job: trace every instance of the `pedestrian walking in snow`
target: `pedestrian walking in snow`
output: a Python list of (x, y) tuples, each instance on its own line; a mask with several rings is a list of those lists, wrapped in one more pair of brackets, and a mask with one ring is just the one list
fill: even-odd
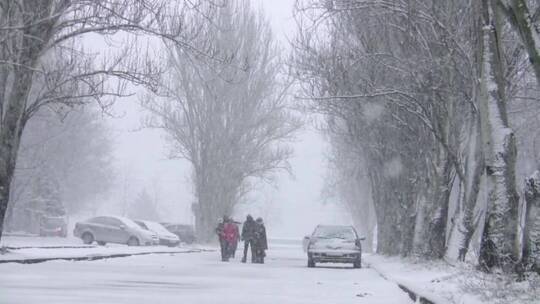
[(251, 247), (251, 261), (254, 262), (255, 258), (254, 242), (255, 226), (256, 223), (251, 215), (247, 215), (246, 220), (243, 225), (242, 229), (241, 238), (244, 242), (244, 248), (242, 261), (244, 264), (247, 260), (247, 255), (249, 247)]
[(235, 223), (231, 219), (227, 218), (225, 221), (223, 230), (223, 234), (225, 241), (225, 245), (226, 251), (225, 249), (226, 261), (227, 261), (232, 257), (234, 256), (234, 251), (236, 250), (235, 248), (238, 241), (239, 236), (238, 233), (238, 228)]
[(255, 226), (254, 240), (255, 254), (255, 263), (264, 263), (264, 259), (266, 255), (265, 251), (268, 249), (266, 230), (263, 221), (263, 219), (259, 217), (256, 221)]
[(232, 245), (232, 250), (231, 248), (232, 253), (231, 254), (232, 258), (235, 258), (235, 254), (237, 250), (238, 244), (240, 240), (240, 235), (239, 226), (240, 222), (235, 222), (237, 221), (232, 220), (232, 222), (234, 225), (236, 238), (234, 243)]
[(227, 251), (227, 246), (224, 235), (224, 224), (226, 217), (225, 217), (218, 219), (218, 224), (215, 230), (219, 240), (221, 256), (222, 261), (226, 261), (226, 255), (227, 257), (226, 249)]

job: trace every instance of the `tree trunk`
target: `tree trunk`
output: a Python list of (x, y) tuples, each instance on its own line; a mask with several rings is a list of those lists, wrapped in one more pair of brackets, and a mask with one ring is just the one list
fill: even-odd
[(216, 165), (212, 162), (207, 160), (197, 167), (196, 178), (197, 183), (196, 190), (196, 196), (198, 201), (195, 207), (195, 216), (196, 230), (199, 241), (204, 242), (211, 242), (217, 239), (214, 230), (217, 224), (217, 220), (225, 216), (231, 216), (232, 214), (238, 188), (234, 178), (230, 173), (226, 174), (225, 172), (233, 172), (224, 170), (227, 169)]
[(452, 181), (450, 160), (446, 151), (443, 147), (439, 145), (438, 153), (435, 160), (428, 160), (428, 163), (434, 162), (428, 165), (430, 173), (425, 183), (422, 187), (426, 189), (426, 193), (422, 199), (416, 217), (414, 247), (413, 252), (417, 255), (428, 258), (442, 258), (445, 252), (446, 244), (446, 226), (448, 214), (448, 206)]
[(482, 142), (480, 134), (480, 121), (477, 114), (473, 114), (469, 121), (470, 124), (467, 129), (468, 135), (465, 150), (467, 153), (464, 166), (464, 173), (465, 180), (459, 180), (459, 190), (457, 206), (452, 219), (448, 250), (446, 256), (454, 260), (464, 261), (468, 252), (471, 240), (478, 226), (480, 217), (475, 216), (475, 209), (477, 205), (478, 197), (480, 189), (482, 177), (485, 169), (482, 151)]
[(414, 233), (413, 244), (413, 254), (416, 256), (421, 257), (425, 256), (425, 239), (427, 231), (425, 225), (426, 227), (426, 214), (428, 207), (426, 206), (430, 203), (427, 200), (428, 194), (424, 195), (421, 195), (418, 200), (417, 205), (416, 212)]
[[(394, 192), (394, 196), (398, 197), (393, 199), (398, 202), (402, 210), (398, 211), (399, 209), (395, 207), (396, 216), (398, 223), (396, 229), (400, 231), (400, 239), (399, 254), (404, 257), (408, 256), (412, 253), (413, 245), (415, 221), (414, 218), (415, 216), (414, 203), (416, 195), (415, 187), (411, 185), (407, 182), (405, 185), (401, 185), (401, 188), (397, 187), (393, 189), (402, 189)], [(400, 179), (397, 183), (403, 182)]]
[(425, 250), (427, 257), (438, 259), (443, 257), (446, 250), (446, 227), (448, 215), (448, 207), (452, 180), (451, 173), (451, 168), (447, 158), (446, 162), (440, 172), (438, 177), (440, 181), (436, 183), (435, 194), (434, 192), (433, 199), (434, 207), (430, 210), (429, 221), (427, 227), (426, 244), (427, 246)]
[(540, 273), (540, 171), (536, 170), (526, 181), (524, 190), (526, 207), (525, 215), (523, 257), (525, 265)]
[(397, 207), (399, 206), (391, 205), (397, 203), (389, 191), (386, 191), (388, 184), (375, 167), (369, 175), (372, 189), (372, 193), (377, 221), (377, 253), (391, 255), (395, 255), (399, 254), (399, 246), (401, 238), (401, 230), (397, 228), (398, 223), (395, 215)]
[(518, 255), (516, 243), (518, 211), (518, 198), (515, 182), (515, 165), (516, 149), (514, 135), (509, 126), (507, 117), (500, 46), (498, 44), (498, 27), (491, 0), (483, 0), (482, 13), (483, 26), (482, 31), (483, 43), (482, 70), (481, 123), (484, 152), (486, 163), (488, 200), (486, 221), (481, 245), (480, 258), (481, 265), (488, 269), (497, 266), (502, 268), (506, 272), (513, 271)]
[(10, 188), (16, 164), (17, 156), (23, 129), (25, 124), (24, 112), (31, 85), (32, 71), (24, 67), (15, 67), (13, 72), (14, 78), (13, 85), (7, 100), (7, 105), (1, 125), (0, 134), (0, 240), (2, 235), (5, 216), (8, 208), (10, 192)]
[[(0, 105), (4, 107), (5, 111), (0, 119), (0, 241), (5, 217), (9, 202), (10, 188), (16, 164), (17, 155), (23, 130), (26, 123), (25, 111), (30, 90), (32, 86), (33, 75), (38, 59), (51, 38), (53, 26), (60, 16), (51, 17), (52, 1), (22, 1), (24, 15), (21, 20), (24, 25), (17, 51), (14, 56), (16, 64), (10, 68), (14, 81), (10, 82), (11, 88), (2, 90), (8, 91), (9, 95)], [(36, 23), (33, 22), (44, 19), (48, 21)]]

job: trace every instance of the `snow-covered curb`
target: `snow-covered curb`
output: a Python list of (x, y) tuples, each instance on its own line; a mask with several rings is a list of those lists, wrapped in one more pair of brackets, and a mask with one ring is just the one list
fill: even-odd
[(35, 248), (42, 249), (64, 249), (68, 248), (68, 249), (89, 248), (94, 248), (98, 246), (92, 245), (54, 245), (52, 246), (5, 246), (3, 247), (9, 250), (31, 249)]
[(206, 251), (214, 251), (213, 249), (207, 248), (172, 248), (156, 246), (154, 247), (127, 247), (116, 246), (112, 247), (104, 247), (60, 248), (27, 248), (11, 250), (0, 256), (0, 263), (26, 263), (24, 264), (39, 263), (54, 260), (70, 260), (74, 261), (87, 260), (95, 260), (109, 258), (127, 257), (136, 255), (161, 254), (196, 253)]
[(485, 303), (540, 304), (540, 277), (531, 273), (526, 281), (516, 281), (516, 276), (493, 273), (485, 273), (477, 270), (474, 265), (463, 263), (452, 265), (440, 260), (433, 261), (417, 260), (412, 258), (389, 257), (378, 255), (371, 255), (365, 254), (364, 262), (388, 280), (393, 282), (409, 293), (412, 299), (420, 303), (449, 304), (476, 304)]
[(412, 299), (420, 303), (445, 304), (472, 304), (485, 303), (475, 295), (464, 293), (460, 286), (462, 281), (467, 279), (467, 271), (453, 267), (442, 262), (422, 263), (417, 264), (395, 257), (387, 257), (376, 255), (365, 255), (364, 260), (367, 265), (376, 271), (383, 277), (388, 280), (393, 282), (409, 294)]
[(366, 266), (371, 268), (381, 275), (385, 279), (394, 283), (408, 294), (411, 299), (416, 303), (429, 304), (450, 304), (450, 302), (442, 299), (438, 299), (436, 296), (431, 294), (427, 295), (412, 286), (404, 282), (400, 282), (392, 277), (391, 275), (384, 271), (382, 267), (376, 263), (371, 262), (369, 258), (364, 257), (364, 262)]

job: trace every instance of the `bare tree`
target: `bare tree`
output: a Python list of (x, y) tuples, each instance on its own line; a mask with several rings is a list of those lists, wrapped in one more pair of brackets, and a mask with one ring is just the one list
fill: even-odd
[(298, 123), (287, 108), (286, 97), (287, 84), (281, 82), (281, 64), (277, 47), (267, 21), (250, 7), (249, 1), (241, 0), (224, 1), (223, 6), (207, 8), (206, 15), (211, 16), (212, 23), (201, 23), (194, 21), (185, 31), (199, 34), (194, 43), (201, 48), (208, 49), (213, 57), (220, 60), (208, 63), (203, 57), (185, 52), (183, 48), (171, 45), (168, 55), (170, 66), (168, 83), (165, 88), (166, 101), (152, 100), (144, 103), (155, 119), (149, 125), (164, 129), (170, 137), (173, 157), (185, 158), (192, 164), (194, 190), (197, 201), (193, 206), (197, 230), (202, 240), (210, 241), (217, 218), (232, 213), (235, 206), (251, 188), (256, 179), (269, 181), (274, 171), (281, 169), (288, 170), (287, 158), (291, 155), (291, 150), (283, 144), (298, 127)]
[(517, 0), (496, 0), (495, 3), (496, 7), (502, 12), (514, 30), (514, 31), (518, 33), (521, 42), (525, 48), (537, 79), (538, 86), (540, 83), (540, 6), (537, 1)]
[[(518, 228), (519, 199), (516, 188), (516, 161), (518, 157), (513, 127), (527, 125), (526, 131), (532, 129), (526, 115), (514, 115), (510, 122), (508, 106), (515, 106), (511, 111), (537, 110), (529, 104), (538, 101), (538, 89), (532, 88), (528, 81), (537, 74), (538, 54), (538, 2), (524, 0), (442, 1), (424, 1), (306, 0), (297, 2), (300, 29), (291, 62), (303, 89), (303, 100), (309, 100), (309, 110), (325, 115), (335, 156), (348, 152), (356, 163), (364, 163), (368, 175), (377, 218), (379, 251), (392, 254), (414, 254), (433, 258), (447, 257), (464, 260), (474, 235), (481, 237), (480, 262), (488, 269), (499, 267), (508, 272), (513, 271), (520, 254), (520, 232)], [(526, 191), (529, 195), (526, 231), (537, 223), (533, 182), (528, 179)], [(531, 150), (533, 139), (522, 138), (521, 142)], [(530, 158), (519, 162), (523, 172), (524, 164), (538, 163)], [(520, 157), (534, 157), (535, 153), (530, 151)], [(526, 138), (530, 134), (524, 130), (519, 135)], [(482, 200), (481, 192), (486, 192), (487, 200)], [(397, 177), (390, 174), (392, 166)], [(524, 57), (531, 64), (524, 64)]]
[(159, 221), (160, 217), (158, 212), (156, 208), (156, 202), (148, 192), (146, 189), (142, 189), (137, 195), (131, 203), (128, 208), (126, 215), (133, 219), (137, 219), (155, 221)]
[(365, 158), (362, 157), (361, 148), (356, 141), (352, 138), (355, 134), (351, 132), (346, 135), (344, 130), (338, 131), (335, 126), (333, 130), (327, 129), (325, 131), (331, 143), (332, 154), (329, 157), (329, 171), (327, 181), (328, 191), (340, 201), (352, 216), (353, 221), (355, 225), (366, 238), (363, 250), (370, 252), (374, 250), (373, 246), (373, 239), (376, 226), (375, 212), (369, 182), (369, 176)]
[(488, 207), (481, 248), (481, 263), (488, 268), (497, 266), (508, 272), (513, 271), (521, 250), (517, 247), (518, 207), (519, 198), (516, 190), (515, 175), (516, 150), (514, 133), (510, 127), (506, 108), (507, 98), (505, 91), (502, 58), (503, 50), (500, 44), (501, 26), (491, 0), (483, 0), (480, 12), (482, 23), (481, 34), (482, 40), (481, 73), (482, 77), (481, 86), (480, 108), (483, 149), (486, 167)]
[[(445, 237), (450, 191), (457, 175), (460, 181), (466, 183), (460, 150), (461, 135), (466, 132), (463, 127), (468, 118), (458, 114), (471, 111), (474, 74), (470, 64), (470, 46), (464, 43), (466, 30), (458, 26), (469, 16), (460, 12), (461, 6), (452, 1), (444, 4), (409, 1), (382, 2), (360, 1), (303, 1), (297, 10), (306, 18), (301, 22), (302, 31), (296, 45), (297, 56), (293, 62), (303, 83), (307, 97), (314, 101), (312, 109), (345, 121), (345, 127), (336, 129), (343, 134), (353, 133), (350, 140), (363, 148), (357, 150), (365, 160), (371, 181), (373, 199), (377, 213), (379, 245), (383, 252), (407, 254), (411, 252), (434, 257), (441, 257), (446, 249)], [(392, 177), (392, 171), (399, 171)]]
[(43, 107), (27, 124), (22, 138), (17, 161), (17, 165), (11, 187), (10, 210), (28, 199), (33, 190), (31, 187), (38, 176), (46, 176), (58, 182), (60, 198), (68, 213), (73, 214), (85, 209), (107, 195), (114, 180), (114, 175), (112, 165), (112, 140), (102, 112), (95, 104), (71, 110), (67, 113), (59, 113), (48, 107)]
[(10, 187), (16, 165), (16, 160), (22, 134), (27, 122), (40, 107), (47, 105), (57, 105), (70, 106), (95, 101), (105, 106), (117, 97), (126, 95), (125, 82), (155, 87), (160, 71), (155, 63), (138, 48), (134, 37), (117, 55), (108, 58), (98, 63), (93, 55), (85, 52), (79, 45), (79, 38), (92, 34), (103, 36), (111, 36), (120, 32), (153, 35), (165, 38), (188, 50), (195, 51), (187, 42), (189, 38), (182, 36), (180, 29), (167, 27), (168, 19), (181, 19), (184, 5), (180, 2), (140, 0), (136, 1), (118, 0), (79, 1), (57, 0), (23, 0), (19, 1), (1, 0), (0, 5), (0, 222), (1, 228), (9, 200)]

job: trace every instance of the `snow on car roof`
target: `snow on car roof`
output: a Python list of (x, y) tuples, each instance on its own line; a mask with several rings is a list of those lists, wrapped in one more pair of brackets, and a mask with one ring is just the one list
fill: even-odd
[(338, 229), (353, 228), (353, 226), (349, 225), (317, 225), (317, 228), (330, 229)]

